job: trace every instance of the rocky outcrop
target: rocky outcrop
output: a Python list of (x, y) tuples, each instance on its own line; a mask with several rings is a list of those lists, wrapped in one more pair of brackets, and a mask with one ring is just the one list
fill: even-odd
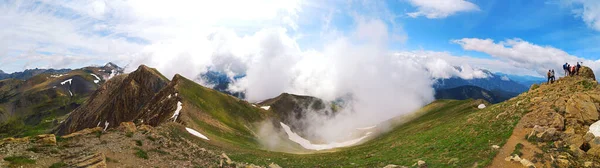
[(579, 76), (581, 76), (588, 79), (596, 80), (595, 75), (592, 69), (588, 67), (584, 66), (583, 65), (579, 71)]
[(141, 109), (145, 105), (163, 88), (167, 85), (169, 81), (154, 69), (141, 65), (137, 70), (127, 75), (123, 75), (115, 77), (108, 81), (100, 88), (81, 106), (73, 111), (69, 116), (66, 121), (62, 123), (56, 132), (62, 135), (71, 133), (75, 131), (98, 126), (106, 128), (118, 127), (121, 122), (126, 122), (135, 120), (138, 116)]
[(105, 168), (107, 167), (106, 160), (104, 153), (95, 153), (95, 154), (83, 156), (73, 159), (69, 160), (66, 162), (69, 166), (70, 167), (77, 167), (96, 168)]
[(566, 112), (565, 116), (567, 119), (574, 120), (585, 125), (589, 125), (598, 120), (599, 114), (598, 109), (596, 105), (588, 95), (582, 93), (578, 93), (570, 97), (566, 104)]

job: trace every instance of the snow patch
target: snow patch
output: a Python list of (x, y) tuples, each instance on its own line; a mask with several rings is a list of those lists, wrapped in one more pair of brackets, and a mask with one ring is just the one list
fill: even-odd
[(72, 83), (72, 79), (68, 79), (66, 80), (62, 82), (61, 81), (61, 85), (63, 85), (67, 83), (69, 83), (70, 86)]
[(170, 93), (168, 96), (168, 98), (169, 100), (172, 96)]
[(105, 121), (105, 126), (103, 131), (106, 131), (107, 127), (108, 129), (109, 123), (110, 122)]
[(256, 107), (258, 107), (254, 104), (251, 104), (251, 106)]
[(485, 104), (481, 104), (477, 107), (480, 109), (482, 109), (486, 108), (486, 105)]
[(270, 108), (270, 106), (262, 106), (261, 108), (265, 110), (269, 110)]
[(292, 132), (290, 127), (281, 122), (280, 123), (281, 125), (284, 129), (290, 140), (299, 144), (306, 149), (315, 150), (323, 150), (350, 146), (356, 144), (361, 141), (368, 137), (373, 132), (370, 132), (366, 133), (366, 135), (357, 139), (347, 141), (343, 142), (335, 142), (327, 144), (312, 144), (310, 141), (303, 138), (297, 134), (293, 132)]
[(99, 126), (101, 123), (101, 121), (99, 121), (96, 127), (100, 127)]
[(175, 119), (173, 121), (175, 122), (177, 120), (177, 116), (178, 117), (180, 112), (182, 108), (182, 103), (179, 101), (178, 100), (177, 107), (177, 108), (174, 113), (172, 117), (170, 117)]
[(111, 72), (109, 76), (107, 77), (107, 81), (108, 80), (114, 77), (115, 76), (116, 76), (117, 71), (115, 70), (111, 70)]
[(358, 130), (369, 130), (374, 128), (378, 126), (376, 125), (374, 125), (372, 126), (360, 128), (355, 128)]
[(209, 140), (207, 137), (197, 131), (190, 128), (187, 128), (186, 126), (186, 130), (191, 134), (200, 138), (207, 140)]
[(97, 79), (93, 81), (95, 82), (94, 83), (98, 84), (101, 80), (97, 75), (92, 73), (91, 75), (95, 77)]
[(589, 132), (593, 134), (593, 135), (597, 137), (600, 136), (600, 121), (598, 121), (596, 122), (591, 125), (590, 125), (588, 133)]
[(50, 75), (50, 77), (55, 78), (61, 77), (67, 74), (52, 74), (54, 75)]

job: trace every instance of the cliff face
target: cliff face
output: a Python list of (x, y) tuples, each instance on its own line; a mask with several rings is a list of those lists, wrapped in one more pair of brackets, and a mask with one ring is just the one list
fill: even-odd
[(81, 129), (99, 126), (109, 128), (116, 127), (122, 122), (134, 120), (138, 115), (140, 110), (163, 88), (170, 82), (163, 76), (155, 70), (142, 65), (135, 71), (127, 75), (116, 76), (108, 81), (97, 90), (84, 104), (73, 111), (69, 116), (59, 127), (56, 132), (59, 134), (67, 134)]

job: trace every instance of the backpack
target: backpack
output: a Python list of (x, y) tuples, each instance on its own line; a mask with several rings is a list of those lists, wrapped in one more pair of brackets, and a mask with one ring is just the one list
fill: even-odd
[(564, 63), (563, 68), (563, 69), (567, 69), (568, 68), (566, 63), (565, 65)]

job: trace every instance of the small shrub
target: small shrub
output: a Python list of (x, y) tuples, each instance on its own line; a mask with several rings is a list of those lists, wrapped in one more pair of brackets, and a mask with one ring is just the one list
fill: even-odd
[(135, 153), (136, 156), (143, 159), (147, 159), (149, 158), (147, 153), (141, 149), (139, 148), (135, 148), (136, 152)]
[(100, 138), (102, 136), (103, 132), (101, 131), (97, 131), (95, 132), (94, 132), (97, 138)]
[(151, 141), (153, 141), (153, 142), (157, 140), (157, 139), (151, 136), (147, 136), (146, 138)]
[(130, 138), (133, 137), (134, 133), (132, 132), (127, 132), (125, 135), (125, 136)]
[(53, 164), (48, 168), (62, 168), (67, 167), (69, 166), (65, 163), (61, 161), (62, 162), (58, 162)]
[(153, 152), (163, 155), (168, 155), (169, 153), (165, 151), (158, 149), (151, 149), (153, 150), (149, 150), (149, 152)]
[(519, 143), (517, 144), (516, 144), (515, 148), (511, 154), (511, 155), (515, 155), (522, 156), (522, 152), (521, 151), (524, 146), (523, 144)]
[(35, 164), (36, 161), (29, 158), (30, 157), (24, 156), (8, 156), (10, 157), (5, 157), (4, 160), (11, 163), (11, 165), (16, 165), (31, 164)]
[(38, 153), (44, 150), (38, 147), (34, 147), (36, 146), (26, 149), (26, 151), (30, 151), (36, 153)]
[(108, 162), (119, 163), (119, 161), (115, 159), (108, 157), (106, 157), (106, 161)]
[(142, 146), (143, 144), (141, 140), (135, 140), (137, 146)]

